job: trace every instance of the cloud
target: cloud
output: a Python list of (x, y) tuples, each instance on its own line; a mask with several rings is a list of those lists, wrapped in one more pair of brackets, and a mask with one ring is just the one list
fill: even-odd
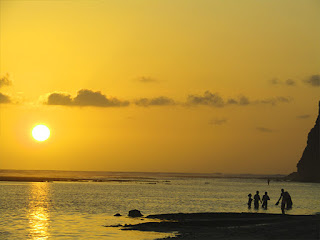
[(270, 80), (270, 83), (274, 85), (277, 85), (281, 83), (279, 79), (275, 78), (274, 78)]
[(138, 78), (137, 80), (142, 83), (152, 83), (157, 82), (159, 81), (155, 79), (150, 77), (143, 77), (145, 76)]
[(296, 85), (296, 81), (291, 79), (287, 79), (285, 82), (286, 85), (289, 86), (295, 86)]
[(273, 85), (281, 85), (292, 86), (296, 86), (296, 81), (292, 79), (287, 79), (286, 81), (282, 81), (276, 78), (274, 78), (270, 80), (270, 83)]
[(10, 97), (1, 93), (0, 94), (0, 104), (3, 103), (11, 103)]
[(257, 127), (256, 129), (261, 132), (268, 133), (274, 132), (273, 131), (273, 130), (268, 128), (262, 127)]
[(55, 105), (76, 106), (86, 106), (107, 107), (117, 107), (128, 106), (130, 102), (126, 101), (122, 101), (115, 98), (108, 98), (99, 91), (95, 92), (87, 89), (83, 89), (79, 91), (78, 92), (76, 98), (72, 98), (70, 94), (62, 93), (53, 93), (48, 96), (48, 100), (46, 104), (51, 105)]
[(292, 98), (279, 96), (278, 97), (270, 98), (262, 100), (258, 100), (254, 103), (261, 104), (266, 104), (277, 105), (279, 103), (288, 103), (292, 101)]
[(211, 93), (210, 91), (206, 91), (203, 95), (189, 95), (187, 99), (187, 105), (203, 105), (215, 107), (224, 107), (230, 105), (246, 106), (250, 105), (259, 104), (267, 104), (276, 105), (279, 103), (288, 103), (292, 101), (292, 99), (288, 97), (285, 97), (281, 96), (265, 99), (252, 101), (247, 97), (242, 95), (237, 98), (230, 98), (226, 100), (225, 100), (217, 93)]
[(227, 104), (235, 105), (239, 105), (243, 106), (251, 104), (251, 103), (248, 97), (244, 96), (240, 96), (237, 100), (233, 98), (231, 98), (227, 100)]
[(48, 98), (47, 104), (50, 105), (72, 105), (72, 100), (71, 95), (62, 93), (53, 93), (49, 95)]
[(154, 106), (163, 106), (174, 105), (176, 104), (174, 100), (170, 98), (163, 96), (159, 96), (161, 97), (151, 98), (141, 98), (135, 101), (135, 104), (139, 106), (145, 106), (143, 107)]
[(320, 87), (320, 75), (313, 75), (311, 76), (306, 80), (304, 82), (309, 85), (315, 87)]
[(210, 91), (206, 91), (203, 95), (189, 95), (187, 98), (187, 104), (192, 105), (204, 105), (216, 107), (223, 107), (225, 106), (225, 102), (221, 96), (217, 93), (211, 93)]
[(9, 76), (8, 74), (4, 75), (6, 76), (0, 77), (0, 88), (2, 88), (4, 86), (8, 86), (12, 85), (12, 83), (10, 79), (9, 80)]
[(227, 123), (227, 119), (214, 119), (210, 121), (209, 120), (209, 124), (214, 125), (222, 125)]
[(306, 119), (311, 117), (312, 116), (307, 114), (305, 115), (300, 115), (296, 117), (299, 119)]

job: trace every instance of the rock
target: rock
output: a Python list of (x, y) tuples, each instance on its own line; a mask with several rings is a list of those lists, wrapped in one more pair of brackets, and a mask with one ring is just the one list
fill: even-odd
[(319, 114), (314, 127), (311, 130), (308, 135), (307, 145), (298, 164), (297, 163), (298, 173), (297, 180), (301, 181), (314, 182), (320, 182), (320, 101), (319, 103)]
[(121, 216), (121, 214), (117, 213), (113, 216)]
[(136, 210), (130, 210), (128, 216), (131, 217), (139, 217), (143, 216), (140, 211), (135, 209)]

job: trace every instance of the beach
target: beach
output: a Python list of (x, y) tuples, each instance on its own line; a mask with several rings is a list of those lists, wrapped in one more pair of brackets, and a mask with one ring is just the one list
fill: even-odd
[(190, 213), (186, 214), (182, 213), (176, 214), (164, 214), (147, 216), (146, 219), (158, 219), (162, 222), (147, 222), (134, 225), (129, 225), (122, 228), (124, 230), (154, 231), (157, 232), (177, 232), (177, 236), (173, 237), (163, 238), (164, 239), (202, 240), (221, 239), (237, 239), (241, 240), (256, 239), (302, 239), (307, 240), (320, 239), (320, 215), (286, 215), (278, 214), (256, 213)]

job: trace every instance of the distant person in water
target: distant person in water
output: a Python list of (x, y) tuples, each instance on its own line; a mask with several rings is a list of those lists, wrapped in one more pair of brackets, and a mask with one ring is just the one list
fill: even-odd
[(257, 209), (259, 208), (259, 202), (261, 202), (261, 199), (259, 195), (259, 191), (256, 191), (256, 194), (254, 196), (254, 208)]
[(262, 208), (267, 209), (268, 201), (269, 200), (271, 199), (269, 197), (266, 191), (264, 196), (263, 194), (262, 201)]
[(279, 199), (276, 204), (277, 206), (282, 198), (281, 204), (281, 208), (282, 214), (285, 214), (285, 209), (291, 209), (292, 207), (292, 200), (290, 194), (286, 191), (283, 190), (285, 189), (281, 189), (281, 194)]
[(252, 198), (252, 194), (250, 193), (249, 192), (248, 199), (248, 208), (251, 209), (251, 205), (253, 200)]
[(267, 180), (268, 186), (270, 182), (270, 179)]

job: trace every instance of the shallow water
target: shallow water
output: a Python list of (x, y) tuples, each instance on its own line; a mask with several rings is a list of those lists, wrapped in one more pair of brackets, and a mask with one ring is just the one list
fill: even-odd
[[(114, 239), (145, 240), (168, 236), (167, 234), (133, 231), (121, 231), (117, 228), (105, 227), (109, 225), (137, 223), (145, 221), (140, 219), (133, 219), (126, 217), (129, 210), (138, 209), (145, 215), (162, 213), (193, 212), (253, 212), (257, 210), (248, 210), (246, 203), (248, 193), (254, 194), (257, 189), (262, 197), (266, 190), (271, 199), (268, 210), (259, 209), (258, 212), (275, 213), (280, 213), (280, 206), (274, 206), (280, 195), (280, 189), (283, 188), (291, 194), (293, 201), (293, 209), (287, 213), (292, 214), (314, 214), (320, 212), (320, 184), (281, 182), (272, 182), (268, 186), (265, 180), (255, 179), (181, 178), (158, 178), (156, 185), (148, 182), (52, 182), (25, 183), (21, 182), (0, 182), (0, 239)], [(123, 217), (114, 217), (114, 213), (121, 213)]]

